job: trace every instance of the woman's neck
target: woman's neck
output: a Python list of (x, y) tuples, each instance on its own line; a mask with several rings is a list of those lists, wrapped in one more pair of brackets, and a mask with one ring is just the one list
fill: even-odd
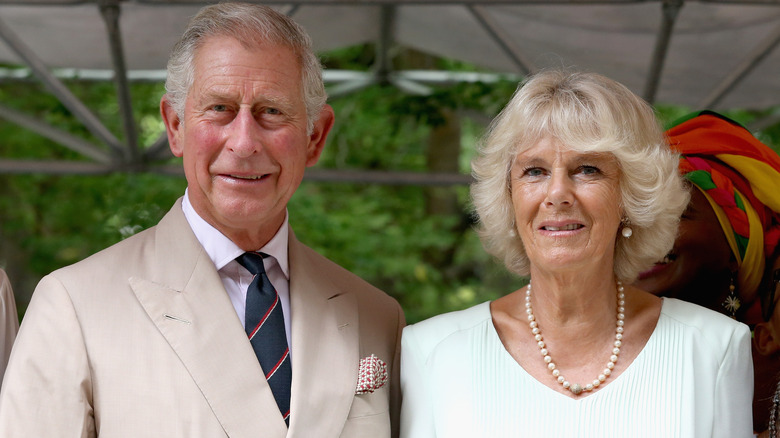
[(552, 273), (532, 268), (531, 277), (531, 283), (533, 287), (532, 302), (536, 316), (557, 327), (575, 324), (598, 322), (603, 317), (610, 315), (610, 319), (615, 315), (617, 286), (612, 270), (592, 273)]

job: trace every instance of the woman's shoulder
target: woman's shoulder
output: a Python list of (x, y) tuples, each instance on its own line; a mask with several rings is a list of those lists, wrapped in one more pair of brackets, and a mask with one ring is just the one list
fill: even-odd
[(699, 305), (685, 301), (673, 298), (663, 298), (662, 314), (674, 319), (684, 324), (695, 326), (705, 325), (708, 326), (717, 324), (717, 325), (733, 329), (745, 325), (725, 315)]
[(420, 348), (424, 350), (429, 350), (439, 343), (455, 334), (470, 330), (483, 325), (491, 321), (490, 306), (490, 302), (484, 302), (467, 309), (441, 314), (411, 325), (405, 327), (403, 331), (403, 342), (407, 344), (414, 342)]
[(714, 343), (721, 344), (726, 340), (730, 340), (734, 338), (750, 338), (750, 330), (747, 325), (732, 319), (727, 316), (710, 309), (688, 302), (672, 298), (664, 298), (661, 315), (674, 324), (692, 330), (697, 335), (710, 340)]

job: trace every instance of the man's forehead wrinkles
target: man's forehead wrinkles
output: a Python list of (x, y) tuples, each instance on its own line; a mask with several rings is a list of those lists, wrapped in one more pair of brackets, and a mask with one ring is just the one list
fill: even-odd
[(232, 80), (240, 79), (241, 80), (256, 80), (262, 77), (278, 75), (284, 76), (288, 76), (289, 72), (274, 63), (267, 63), (262, 66), (243, 66), (239, 64), (234, 64), (233, 61), (214, 60), (215, 61), (206, 61), (195, 69), (202, 70), (200, 76), (204, 82), (218, 78), (228, 78)]
[(204, 87), (202, 95), (208, 99), (228, 99), (236, 101), (244, 101), (247, 97), (251, 97), (251, 102), (246, 103), (274, 103), (282, 105), (292, 105), (292, 101), (289, 97), (284, 95), (273, 88), (264, 87), (260, 88), (261, 84), (255, 84), (251, 86), (243, 85), (239, 85), (232, 83), (225, 82), (223, 83), (214, 83)]

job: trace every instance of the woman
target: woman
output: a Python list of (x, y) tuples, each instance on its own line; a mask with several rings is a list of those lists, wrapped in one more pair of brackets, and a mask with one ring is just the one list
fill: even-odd
[(622, 85), (599, 75), (550, 71), (533, 76), (517, 92), (492, 125), (473, 165), (475, 178), (472, 193), (486, 250), (503, 260), (511, 271), (530, 278), (529, 285), (490, 303), (433, 318), (406, 328), (402, 340), (402, 437), (748, 437), (752, 433), (749, 403), (752, 395), (749, 329), (745, 326), (715, 312), (676, 299), (661, 299), (630, 285), (638, 273), (668, 252), (673, 243), (679, 218), (689, 196), (676, 170), (677, 156), (668, 149), (651, 108)]
[(652, 268), (640, 274), (637, 286), (654, 294), (683, 299), (729, 315), (750, 325), (763, 320), (758, 292), (764, 272), (766, 254), (772, 254), (780, 236), (780, 157), (739, 124), (715, 112), (703, 111), (685, 117), (667, 131), (671, 147), (683, 154), (678, 169), (691, 185), (691, 201), (681, 220), (679, 236), (669, 254)]
[(756, 324), (754, 331), (754, 366), (756, 377), (756, 382), (754, 400), (754, 424), (756, 429), (766, 431), (758, 435), (759, 438), (780, 438), (778, 431), (780, 427), (780, 371), (778, 367), (780, 360), (780, 307), (777, 303), (780, 298), (780, 249), (776, 249), (775, 253), (768, 258), (765, 279), (762, 285), (766, 299), (762, 300), (766, 311), (770, 314), (767, 320)]
[(774, 286), (771, 281), (773, 269), (765, 269), (767, 256), (774, 254), (780, 235), (780, 157), (757, 139), (745, 128), (732, 120), (710, 110), (689, 115), (678, 121), (667, 132), (671, 146), (682, 154), (678, 169), (690, 184), (691, 201), (681, 219), (679, 235), (673, 247), (663, 260), (639, 276), (635, 286), (657, 295), (677, 298), (695, 303), (728, 315), (755, 328), (753, 351), (755, 381), (753, 407), (755, 430), (767, 430), (771, 401), (780, 368), (780, 353), (769, 340), (767, 328), (780, 323), (773, 320)]

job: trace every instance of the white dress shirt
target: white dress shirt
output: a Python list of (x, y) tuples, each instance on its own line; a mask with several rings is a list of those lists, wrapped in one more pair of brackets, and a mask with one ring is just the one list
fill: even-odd
[[(247, 289), (253, 278), (252, 274), (235, 260), (239, 256), (245, 252), (227, 237), (200, 217), (194, 209), (188, 198), (188, 192), (186, 191), (181, 205), (185, 216), (196, 237), (216, 267), (226, 291), (235, 309), (242, 326), (245, 324), (245, 309)], [(271, 240), (264, 246), (256, 250), (270, 256), (263, 259), (264, 268), (281, 301), (284, 318), (287, 343), (291, 347), (291, 318), (289, 286), (288, 239), (289, 233), (288, 216), (286, 212), (283, 224)], [(290, 356), (292, 361), (292, 349), (290, 349)]]

